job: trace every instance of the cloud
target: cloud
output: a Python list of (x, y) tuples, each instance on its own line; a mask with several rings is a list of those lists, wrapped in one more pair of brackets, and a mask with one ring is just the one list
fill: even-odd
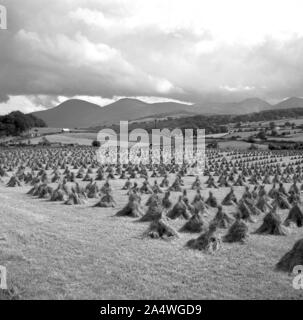
[(225, 90), (229, 92), (238, 92), (247, 91), (251, 91), (255, 89), (255, 87), (251, 87), (247, 86), (243, 87), (243, 86), (234, 87), (224, 86), (219, 87), (223, 90)]
[(24, 1), (10, 0), (4, 2), (8, 12), (8, 30), (0, 31), (1, 52), (0, 99), (2, 110), (12, 108), (11, 100), (13, 96), (23, 97), (29, 111), (29, 101), (35, 106), (52, 107), (61, 101), (63, 97), (83, 97), (87, 100), (103, 105), (117, 97), (151, 97), (155, 99), (197, 102), (207, 99), (216, 100), (232, 100), (255, 96), (270, 100), (281, 99), (287, 96), (303, 96), (303, 23), (300, 15), (303, 8), (302, 1), (292, 0), (286, 1), (255, 1), (233, 0), (229, 1), (183, 0), (101, 0), (30, 0)]
[(182, 101), (174, 99), (161, 97), (147, 96), (113, 96), (111, 99), (103, 98), (99, 96), (76, 96), (70, 97), (61, 96), (57, 97), (57, 103), (62, 103), (70, 99), (70, 98), (83, 100), (86, 101), (96, 104), (102, 107), (108, 105), (117, 101), (124, 98), (137, 99), (147, 103), (169, 102), (173, 102), (185, 104), (191, 104), (190, 102)]
[(25, 113), (28, 113), (38, 111), (45, 110), (44, 106), (37, 104), (33, 103), (30, 98), (23, 96), (10, 96), (8, 100), (4, 103), (0, 103), (0, 114), (2, 115), (15, 111), (19, 110)]
[(9, 96), (4, 94), (3, 96), (0, 92), (0, 103), (3, 102), (7, 102), (9, 100)]
[(18, 110), (24, 113), (28, 113), (45, 110), (56, 106), (70, 99), (78, 99), (86, 101), (103, 107), (124, 98), (138, 99), (142, 101), (147, 103), (170, 102), (174, 102), (179, 103), (186, 104), (190, 105), (191, 103), (186, 101), (182, 101), (174, 99), (161, 97), (147, 96), (114, 96), (111, 98), (103, 98), (100, 96), (87, 96), (83, 95), (67, 96), (59, 96), (37, 95), (30, 95), (26, 96), (11, 96), (7, 97), (7, 100), (0, 102), (0, 115), (3, 115)]

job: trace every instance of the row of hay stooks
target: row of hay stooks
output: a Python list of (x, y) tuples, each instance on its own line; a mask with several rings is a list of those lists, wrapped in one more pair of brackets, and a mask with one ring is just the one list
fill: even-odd
[[(179, 231), (200, 234), (186, 243), (189, 248), (211, 252), (218, 251), (223, 242), (239, 242), (245, 244), (249, 236), (249, 224), (254, 224), (257, 218), (264, 215), (261, 226), (254, 230), (254, 234), (279, 235), (287, 235), (292, 228), (301, 228), (303, 224), (303, 213), (300, 196), (303, 186), (298, 186), (303, 180), (302, 170), (303, 156), (299, 151), (281, 154), (265, 151), (258, 151), (221, 153), (217, 151), (208, 151), (204, 174), (207, 178), (204, 184), (198, 174), (194, 179), (190, 188), (197, 191), (191, 202), (184, 187), (183, 176), (194, 176), (194, 167), (187, 165), (131, 165), (99, 165), (95, 158), (94, 151), (88, 148), (50, 150), (40, 149), (21, 151), (17, 149), (0, 154), (0, 178), (8, 177), (7, 187), (15, 187), (24, 184), (32, 186), (27, 194), (40, 198), (62, 202), (68, 205), (85, 204), (89, 198), (98, 199), (93, 207), (114, 208), (116, 205), (110, 180), (115, 179), (126, 179), (122, 189), (126, 191), (129, 202), (115, 215), (137, 218), (141, 221), (150, 222), (149, 228), (143, 235), (153, 238), (173, 239), (179, 237)], [(294, 266), (303, 263), (303, 239), (295, 244), (294, 248), (283, 257), (276, 266), (279, 270), (291, 271)], [(230, 187), (229, 191), (220, 204), (211, 189), (206, 200), (200, 192), (208, 188), (215, 190), (223, 187)], [(169, 222), (175, 219), (185, 219), (184, 225), (177, 232)], [(245, 187), (242, 195), (237, 199), (233, 186)], [(177, 202), (173, 204), (170, 198), (172, 192), (181, 192)], [(288, 216), (283, 222), (278, 209), (288, 209)], [(142, 204), (141, 194), (150, 194), (146, 203)], [(233, 206), (234, 213), (227, 213), (223, 206)], [(227, 229), (222, 238), (217, 233), (217, 229)], [(152, 185), (148, 179), (162, 177), (160, 184), (156, 179)], [(105, 180), (103, 186), (99, 188), (97, 181)], [(176, 177), (170, 185), (169, 178), (172, 174)], [(215, 216), (210, 220), (210, 210), (215, 211)], [(138, 178), (144, 178), (142, 185), (138, 185)], [(272, 184), (271, 188), (267, 193), (265, 185)], [(284, 187), (285, 183), (292, 183), (288, 190)], [(80, 181), (88, 182), (86, 186), (81, 186)], [(58, 183), (55, 188), (49, 184)], [(288, 157), (288, 162), (283, 161)]]

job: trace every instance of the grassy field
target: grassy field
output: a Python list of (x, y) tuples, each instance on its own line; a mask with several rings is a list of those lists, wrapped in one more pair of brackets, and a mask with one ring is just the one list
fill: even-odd
[(259, 132), (257, 131), (250, 131), (248, 132), (234, 132), (224, 136), (223, 138), (226, 139), (231, 139), (231, 138), (236, 136), (237, 137), (241, 137), (239, 138), (244, 139), (257, 134)]
[(288, 142), (290, 141), (299, 142), (303, 142), (303, 133), (301, 132), (297, 132), (299, 133), (289, 135), (284, 137), (283, 136), (275, 137), (268, 137), (269, 140), (282, 141)]
[[(230, 150), (234, 149), (243, 150), (247, 150), (251, 145), (252, 144), (244, 141), (237, 141), (231, 140), (229, 141), (222, 141), (218, 142), (218, 145), (219, 149), (226, 149), (226, 150), (230, 149)], [(268, 149), (268, 145), (256, 144), (256, 148), (264, 150)]]
[[(223, 244), (222, 248), (213, 255), (195, 251), (185, 248), (185, 242), (198, 235), (180, 233), (180, 238), (172, 241), (146, 239), (141, 237), (149, 225), (130, 218), (114, 217), (115, 213), (127, 203), (126, 192), (120, 189), (124, 181), (114, 180), (112, 184), (117, 205), (116, 209), (103, 209), (90, 207), (98, 200), (90, 200), (87, 205), (70, 206), (33, 198), (25, 194), (30, 187), (8, 188), (0, 184), (0, 214), (1, 218), (0, 231), (0, 264), (7, 267), (9, 284), (17, 286), (23, 299), (168, 299), (303, 299), (303, 292), (292, 289), (292, 275), (274, 271), (275, 264), (302, 236), (302, 229), (294, 229), (289, 236), (264, 236), (251, 234), (247, 244)], [(220, 201), (228, 191), (228, 187), (213, 191)], [(259, 217), (258, 222), (249, 226), (251, 232), (257, 229), (264, 217)], [(189, 189), (194, 177), (184, 177), (185, 187)], [(177, 230), (184, 224), (184, 220), (170, 222)], [(243, 191), (243, 187), (234, 187), (238, 197)], [(172, 199), (175, 203), (179, 193), (172, 192)], [(196, 192), (188, 190), (189, 195), (190, 201)], [(206, 219), (213, 219), (214, 210)], [(203, 190), (202, 195), (207, 196), (209, 190)], [(225, 207), (226, 211), (232, 211), (233, 207)], [(149, 196), (143, 196), (143, 204)], [(285, 217), (286, 211), (280, 212)]]
[(33, 134), (37, 134), (41, 135), (46, 134), (51, 134), (60, 133), (62, 132), (62, 128), (45, 127), (35, 127), (28, 131), (30, 132), (27, 133)]
[[(36, 134), (34, 133), (36, 133), (40, 135), (49, 134), (53, 134), (60, 133), (62, 132), (62, 128), (46, 127), (35, 127), (28, 131), (28, 133)], [(73, 132), (80, 133), (85, 132), (88, 130), (76, 129), (72, 129)]]
[(23, 143), (27, 143), (28, 140), (30, 140), (31, 144), (37, 144), (43, 141), (43, 138), (46, 138), (49, 142), (53, 143), (72, 144), (87, 145), (91, 145), (93, 140), (95, 140), (91, 138), (96, 135), (92, 134), (88, 134), (88, 137), (86, 134), (82, 133), (62, 133), (58, 134), (54, 134), (46, 135), (42, 137), (37, 137), (29, 139), (24, 139)]

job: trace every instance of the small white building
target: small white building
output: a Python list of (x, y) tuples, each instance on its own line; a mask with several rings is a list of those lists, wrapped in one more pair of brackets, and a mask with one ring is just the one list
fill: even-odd
[(62, 128), (61, 132), (64, 133), (69, 133), (70, 131), (70, 129), (68, 128)]

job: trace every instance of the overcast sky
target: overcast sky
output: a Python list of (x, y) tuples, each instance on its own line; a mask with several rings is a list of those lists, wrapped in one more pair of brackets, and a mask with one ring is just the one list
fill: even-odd
[(139, 97), (146, 101), (173, 100), (197, 103), (207, 100), (218, 101), (235, 101), (250, 97), (260, 97), (272, 103), (291, 96), (303, 96), (303, 0), (297, 0), (100, 0), (0, 0), (1, 4), (6, 6), (8, 14), (8, 30), (0, 30), (0, 110), (2, 114), (15, 109), (28, 112), (54, 106), (70, 97), (76, 96), (104, 106), (120, 97)]

